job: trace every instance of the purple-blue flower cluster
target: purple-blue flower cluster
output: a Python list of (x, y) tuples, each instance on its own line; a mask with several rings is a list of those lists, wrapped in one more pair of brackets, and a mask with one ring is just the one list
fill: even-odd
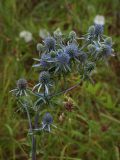
[[(65, 35), (58, 29), (54, 32), (53, 36), (46, 37), (43, 41), (43, 44), (39, 43), (37, 45), (37, 50), (39, 53), (39, 58), (34, 58), (35, 61), (37, 61), (37, 64), (34, 64), (33, 67), (37, 67), (39, 71), (38, 81), (33, 88), (31, 92), (37, 97), (37, 100), (35, 101), (33, 109), (38, 111), (40, 108), (39, 106), (51, 104), (49, 102), (51, 98), (54, 94), (55, 96), (55, 91), (56, 87), (54, 81), (60, 80), (62, 77), (65, 81), (65, 79), (68, 74), (73, 72), (78, 73), (78, 74), (82, 81), (87, 80), (91, 82), (93, 82), (92, 78), (92, 74), (98, 62), (102, 60), (106, 60), (109, 56), (113, 55), (113, 43), (111, 37), (108, 37), (104, 35), (104, 28), (101, 24), (96, 24), (89, 27), (87, 33), (81, 38), (80, 39), (74, 31), (70, 31), (70, 32), (67, 36)], [(28, 82), (24, 79), (19, 79), (17, 82), (17, 87), (10, 92), (14, 92), (17, 97), (27, 96)], [(43, 117), (42, 122), (42, 128), (35, 128), (35, 131), (45, 130), (50, 132), (50, 128), (52, 124), (53, 120), (53, 118), (50, 113), (47, 112)], [(79, 40), (81, 39), (84, 41), (79, 44)], [(66, 93), (64, 92), (59, 92), (62, 93)]]

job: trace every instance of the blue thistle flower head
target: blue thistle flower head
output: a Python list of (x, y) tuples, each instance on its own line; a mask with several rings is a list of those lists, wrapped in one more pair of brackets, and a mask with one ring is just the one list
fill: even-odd
[(39, 76), (39, 81), (43, 84), (48, 84), (50, 81), (50, 75), (48, 71), (42, 71)]
[(18, 80), (17, 83), (17, 88), (21, 90), (26, 90), (27, 86), (27, 80), (23, 78), (22, 78)]
[(60, 51), (58, 51), (56, 58), (59, 63), (64, 64), (68, 64), (70, 59), (70, 57), (67, 53), (66, 55), (61, 49)]
[(102, 35), (104, 30), (104, 29), (103, 25), (97, 24), (95, 24), (95, 36), (97, 37)]
[(112, 54), (112, 50), (111, 46), (103, 44), (101, 46), (100, 52), (101, 52), (103, 56), (110, 56)]
[(33, 89), (34, 91), (37, 87), (38, 89), (38, 91), (39, 93), (42, 87), (44, 90), (44, 94), (47, 94), (48, 96), (50, 87), (54, 86), (51, 84), (51, 82), (50, 75), (48, 71), (42, 71), (39, 76), (39, 83), (34, 86)]
[(56, 40), (52, 37), (47, 37), (47, 39), (46, 37), (44, 41), (45, 47), (48, 51), (55, 50), (56, 42)]
[(40, 64), (43, 68), (47, 68), (48, 66), (48, 61), (52, 60), (51, 59), (51, 56), (48, 54), (43, 54), (40, 60)]
[(49, 63), (47, 63), (51, 60), (51, 56), (48, 54), (43, 54), (40, 59), (35, 58), (33, 59), (39, 62), (39, 63), (32, 66), (35, 67), (40, 67), (40, 66), (45, 69), (49, 67)]
[(28, 96), (27, 91), (27, 86), (28, 84), (26, 79), (22, 78), (18, 80), (17, 83), (17, 88), (14, 89), (9, 92), (12, 92), (15, 96), (19, 97), (17, 96)]
[(74, 44), (69, 44), (71, 45), (66, 46), (64, 49), (65, 54), (67, 54), (72, 58), (79, 56), (78, 55), (78, 46)]
[(47, 125), (51, 125), (53, 123), (53, 119), (52, 115), (48, 112), (46, 113), (44, 114), (46, 115), (44, 115), (42, 120), (43, 124)]
[(44, 114), (46, 115), (43, 116), (42, 123), (42, 128), (39, 129), (42, 130), (40, 129), (50, 132), (51, 130), (50, 126), (51, 127), (52, 126), (56, 128), (56, 126), (51, 123), (53, 123), (53, 119), (52, 115), (48, 112)]

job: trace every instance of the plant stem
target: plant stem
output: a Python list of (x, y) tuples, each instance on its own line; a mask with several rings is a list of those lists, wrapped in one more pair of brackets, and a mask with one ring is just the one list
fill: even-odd
[(32, 139), (32, 160), (36, 160), (36, 140), (34, 135), (33, 132), (32, 124), (30, 116), (29, 111), (26, 104), (25, 104), (20, 101), (19, 101), (26, 111), (29, 124), (29, 128), (31, 133)]
[(30, 131), (32, 134), (32, 124), (29, 112), (27, 106), (24, 105), (24, 107), (26, 111), (28, 119)]
[(36, 160), (36, 140), (34, 134), (32, 132), (33, 128), (32, 130), (32, 124), (29, 112), (27, 106), (24, 106), (24, 107), (26, 110), (27, 115), (30, 129), (30, 131), (32, 134), (31, 133), (32, 139), (32, 160)]
[(34, 125), (35, 129), (38, 128), (39, 115), (39, 111), (38, 110), (35, 116), (35, 121)]
[[(32, 154), (32, 160), (36, 160), (36, 140), (34, 134), (32, 137), (32, 148), (33, 146), (32, 151), (33, 151)], [(35, 116), (34, 127), (34, 129), (38, 128), (38, 124), (39, 116), (39, 112), (37, 112)]]
[(32, 135), (32, 160), (36, 160), (36, 140), (34, 135)]

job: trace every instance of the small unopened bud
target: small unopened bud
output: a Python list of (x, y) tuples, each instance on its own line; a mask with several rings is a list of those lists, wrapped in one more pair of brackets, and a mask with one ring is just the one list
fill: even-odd
[(53, 119), (52, 115), (48, 112), (44, 114), (46, 115), (43, 116), (42, 122), (47, 125), (48, 125), (52, 124), (53, 120)]
[(55, 51), (51, 51), (50, 54), (52, 58), (55, 58), (56, 56), (56, 52)]
[(27, 87), (27, 81), (24, 79), (19, 79), (17, 82), (17, 87), (21, 90), (25, 90)]
[(49, 83), (50, 79), (50, 75), (49, 72), (45, 71), (42, 71), (39, 76), (39, 80), (40, 82), (45, 84)]
[(57, 38), (61, 38), (62, 34), (61, 30), (59, 29), (61, 28), (59, 28), (55, 30), (54, 33), (54, 37)]
[(74, 32), (76, 31), (71, 31), (69, 34), (69, 38), (72, 39), (76, 39), (77, 37), (76, 33)]
[(43, 45), (40, 43), (38, 43), (36, 49), (37, 47), (37, 51), (41, 52), (43, 49)]

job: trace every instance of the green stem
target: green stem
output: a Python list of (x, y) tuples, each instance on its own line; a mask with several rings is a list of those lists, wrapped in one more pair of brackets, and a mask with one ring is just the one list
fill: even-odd
[(36, 160), (36, 140), (34, 135), (33, 132), (32, 124), (29, 112), (27, 105), (22, 103), (23, 102), (19, 101), (26, 111), (28, 119), (30, 132), (31, 132), (32, 140), (32, 160)]

